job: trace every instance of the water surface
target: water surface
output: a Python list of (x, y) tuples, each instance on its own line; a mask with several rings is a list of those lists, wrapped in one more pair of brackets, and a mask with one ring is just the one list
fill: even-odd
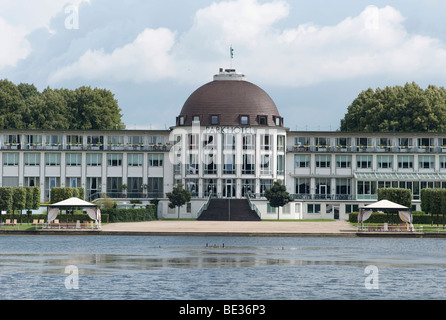
[[(126, 300), (191, 299), (260, 299), (264, 300), (317, 299), (446, 299), (446, 240), (440, 239), (321, 238), (208, 237), (104, 236), (2, 236), (0, 240), (0, 296), (1, 300), (20, 299), (71, 300), (91, 299), (104, 300), (122, 299)], [(367, 266), (373, 266), (373, 274)], [(375, 282), (369, 281), (373, 275)]]

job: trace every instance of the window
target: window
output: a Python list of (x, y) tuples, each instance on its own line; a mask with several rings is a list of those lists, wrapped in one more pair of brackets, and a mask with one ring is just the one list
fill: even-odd
[(376, 145), (381, 148), (385, 148), (390, 147), (392, 146), (391, 139), (389, 138), (376, 138)]
[(203, 165), (204, 173), (205, 174), (216, 174), (217, 172), (217, 167), (215, 162), (214, 159), (216, 155), (213, 153), (207, 153), (209, 154), (205, 154), (204, 157), (205, 161)]
[(336, 194), (339, 195), (350, 195), (351, 193), (351, 180), (346, 178), (339, 178), (341, 179), (336, 179)]
[(115, 146), (119, 145), (123, 145), (124, 143), (124, 136), (110, 136), (106, 139), (108, 139), (108, 144), (111, 145)]
[(310, 142), (310, 138), (308, 137), (295, 137), (294, 140), (294, 145), (298, 147), (309, 146)]
[(315, 137), (315, 143), (317, 147), (325, 147), (330, 145), (330, 138), (322, 137)]
[(40, 154), (38, 153), (25, 153), (24, 156), (25, 165), (28, 166), (39, 166), (40, 164)]
[(252, 154), (245, 154), (243, 155), (242, 174), (254, 174), (255, 172), (255, 156)]
[(277, 158), (277, 175), (283, 175), (285, 171), (285, 163), (284, 156), (282, 155), (278, 155)]
[(345, 208), (346, 212), (344, 213), (349, 213), (358, 212), (359, 210), (359, 205), (351, 204), (346, 204)]
[(40, 181), (39, 177), (25, 177), (24, 180), (24, 186), (29, 187), (41, 186), (40, 185)]
[(269, 179), (263, 179), (261, 180), (260, 181), (260, 193), (263, 197), (264, 192), (269, 189), (271, 189), (273, 181)]
[(117, 197), (119, 192), (119, 194), (120, 194), (122, 190), (121, 185), (122, 187), (122, 177), (108, 177), (107, 180), (107, 192), (109, 196), (113, 197)]
[(98, 153), (87, 153), (87, 166), (101, 166), (102, 162), (102, 154)]
[(246, 150), (251, 150), (255, 149), (255, 135), (251, 134), (246, 134), (242, 136), (243, 149)]
[(362, 138), (356, 138), (356, 146), (359, 147), (363, 148), (367, 147), (372, 146), (372, 139), (370, 138), (364, 138), (360, 137)]
[(331, 156), (329, 155), (316, 155), (316, 167), (319, 168), (330, 168), (331, 158)]
[(193, 122), (198, 122), (199, 124), (200, 120), (200, 116), (196, 115), (194, 116), (193, 117)]
[(235, 174), (235, 155), (233, 154), (225, 154), (224, 156), (223, 173), (226, 174)]
[(364, 169), (368, 169), (372, 168), (372, 156), (356, 156), (357, 164), (357, 168)]
[(275, 124), (276, 126), (280, 126), (281, 124), (281, 118), (279, 117), (275, 117), (274, 120), (275, 120)]
[(144, 143), (144, 136), (129, 136), (128, 139), (129, 144), (136, 146), (145, 144)]
[(205, 134), (203, 138), (203, 144), (204, 148), (209, 149), (214, 149), (216, 146), (216, 139), (215, 135), (211, 134)]
[(60, 135), (50, 135), (46, 136), (46, 144), (51, 146), (60, 145), (62, 142), (62, 136)]
[(107, 166), (110, 167), (115, 167), (122, 166), (122, 161), (123, 155), (121, 154), (110, 153), (108, 154), (107, 155)]
[(44, 193), (45, 191), (45, 198), (49, 200), (51, 195), (51, 188), (58, 187), (60, 187), (60, 178), (58, 177), (46, 177), (45, 180)]
[(134, 153), (132, 154), (128, 154), (127, 158), (128, 162), (128, 166), (133, 167), (141, 167), (143, 163), (143, 154), (138, 153)]
[(307, 204), (307, 213), (320, 213), (320, 204)]
[(211, 124), (214, 125), (218, 125), (219, 123), (219, 116), (217, 115), (212, 115), (211, 118)]
[(429, 147), (434, 145), (434, 139), (432, 138), (419, 138), (417, 139), (418, 147)]
[(42, 136), (40, 135), (26, 135), (25, 138), (25, 143), (26, 143), (30, 146), (34, 146), (41, 145), (42, 143)]
[(339, 168), (351, 168), (351, 156), (343, 155), (337, 155), (336, 158), (336, 167)]
[(277, 138), (277, 150), (280, 151), (284, 151), (285, 149), (285, 136), (281, 135), (278, 135)]
[(341, 148), (345, 148), (351, 146), (351, 138), (341, 137), (337, 138), (336, 137), (336, 142), (335, 142), (337, 147)]
[(79, 153), (67, 153), (66, 156), (66, 166), (81, 166), (81, 154)]
[(46, 153), (45, 156), (45, 162), (47, 166), (59, 166), (61, 161), (61, 154), (59, 153)]
[(19, 153), (13, 152), (15, 153), (3, 153), (3, 165), (6, 166), (18, 166), (19, 160)]
[(81, 183), (81, 178), (75, 177), (69, 177), (67, 178), (66, 179), (66, 186), (69, 187), (76, 188), (80, 187)]
[(409, 169), (413, 168), (413, 156), (398, 156), (398, 168), (401, 169)]
[(143, 180), (142, 179), (141, 177), (128, 177), (127, 181), (128, 189), (127, 191), (128, 197), (133, 198), (137, 198), (141, 197)]
[(405, 148), (410, 147), (413, 145), (412, 142), (412, 138), (399, 138), (398, 140), (398, 144), (401, 148)]
[(74, 146), (77, 145), (82, 145), (83, 143), (83, 136), (75, 135), (68, 135), (67, 138), (67, 144), (70, 145)]
[(160, 145), (164, 144), (164, 136), (149, 136), (148, 139), (148, 143), (151, 145)]
[(180, 116), (179, 119), (179, 125), (182, 126), (185, 124), (185, 120), (184, 116)]
[(434, 156), (429, 156), (419, 155), (418, 158), (418, 168), (421, 169), (434, 169), (435, 167), (435, 160)]
[(271, 156), (269, 155), (261, 155), (261, 164), (260, 166), (261, 172), (259, 173), (268, 175), (272, 173), (271, 158)]
[(272, 144), (272, 135), (262, 135), (260, 136), (261, 142), (261, 150), (271, 150)]
[(163, 178), (150, 178), (149, 176), (148, 180), (148, 184), (147, 182), (148, 187), (147, 192), (148, 190), (148, 197), (151, 198), (161, 198), (164, 196), (163, 193)]
[(258, 120), (259, 125), (267, 125), (267, 116), (260, 116), (259, 115)]
[(236, 136), (233, 134), (225, 134), (224, 137), (224, 149), (227, 150), (235, 150), (236, 140)]
[(199, 145), (199, 135), (197, 134), (189, 134), (188, 137), (189, 144), (189, 148), (190, 150), (194, 150), (198, 149)]
[(440, 164), (440, 168), (442, 169), (446, 169), (446, 156), (440, 156), (439, 158)]
[(310, 178), (295, 178), (295, 190), (296, 194), (303, 195), (308, 195), (310, 194), (310, 190), (311, 180)]
[(309, 168), (310, 166), (310, 155), (295, 155), (295, 168)]
[(99, 146), (103, 144), (103, 136), (87, 136), (87, 144), (95, 146)]
[(246, 115), (242, 115), (240, 118), (240, 124), (243, 125), (248, 125), (249, 123), (249, 117)]
[(393, 156), (387, 155), (383, 156), (378, 156), (377, 159), (378, 168), (381, 169), (392, 169), (393, 167)]
[(189, 154), (188, 163), (188, 168), (187, 173), (190, 174), (198, 174), (199, 172), (198, 155), (196, 154)]
[(357, 191), (358, 195), (375, 195), (376, 193), (376, 181), (358, 181), (357, 184)]
[(162, 154), (148, 154), (148, 166), (151, 167), (162, 167), (163, 165), (163, 161), (164, 155)]

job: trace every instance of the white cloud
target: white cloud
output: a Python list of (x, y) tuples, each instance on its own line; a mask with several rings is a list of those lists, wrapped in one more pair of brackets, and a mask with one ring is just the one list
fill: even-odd
[(0, 70), (5, 67), (10, 66), (15, 66), (18, 61), (27, 57), (30, 52), (30, 44), (25, 40), (26, 32), (25, 28), (21, 27), (15, 27), (7, 23), (4, 19), (0, 18), (0, 43), (2, 44), (2, 48), (0, 51)]
[(160, 28), (158, 29), (145, 29), (133, 42), (115, 50), (111, 54), (107, 54), (102, 50), (89, 50), (80, 57), (78, 61), (70, 65), (57, 70), (50, 78), (50, 82), (55, 82), (66, 79), (77, 78), (82, 78), (90, 80), (99, 79), (104, 79), (118, 81), (154, 81), (174, 76), (174, 68), (169, 53), (175, 41), (175, 34), (166, 28)]
[(287, 21), (288, 28), (278, 28), (279, 22), (289, 18), (290, 6), (287, 1), (229, 0), (214, 3), (197, 11), (191, 27), (184, 32), (175, 32), (166, 28), (146, 29), (132, 42), (110, 51), (86, 49), (69, 65), (63, 66), (50, 76), (52, 82), (77, 78), (90, 80), (103, 78), (119, 81), (154, 81), (162, 79), (175, 79), (182, 82), (203, 83), (204, 79), (211, 79), (212, 74), (220, 67), (229, 67), (229, 46), (233, 45), (235, 52), (234, 66), (257, 82), (288, 86), (305, 86), (333, 80), (351, 80), (359, 77), (382, 76), (396, 76), (410, 81), (415, 77), (441, 75), (446, 66), (446, 52), (444, 43), (436, 39), (408, 32), (404, 25), (405, 19), (399, 11), (389, 6), (381, 8), (369, 6), (356, 16), (348, 17), (334, 25), (319, 25)]

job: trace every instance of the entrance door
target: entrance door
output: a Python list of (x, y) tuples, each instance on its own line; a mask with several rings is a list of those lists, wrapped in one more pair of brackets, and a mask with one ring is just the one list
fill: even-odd
[(325, 199), (327, 194), (327, 185), (319, 185), (319, 194), (321, 199)]
[(223, 191), (223, 197), (228, 198), (235, 197), (235, 188), (234, 181), (231, 179), (226, 179), (225, 181), (224, 179), (225, 185)]

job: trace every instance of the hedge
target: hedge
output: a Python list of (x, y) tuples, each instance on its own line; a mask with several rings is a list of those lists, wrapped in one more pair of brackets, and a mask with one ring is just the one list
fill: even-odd
[[(442, 215), (436, 216), (438, 215), (428, 215), (423, 212), (412, 212), (412, 224), (442, 224), (446, 223), (446, 216), (444, 221)], [(369, 219), (363, 223), (383, 223), (387, 222), (393, 224), (399, 224), (403, 222), (399, 217), (397, 213), (388, 213), (390, 214), (382, 213), (372, 213)], [(353, 223), (357, 223), (357, 217), (358, 213), (349, 213), (349, 222)]]
[[(140, 209), (121, 209), (115, 208), (105, 209), (101, 209), (101, 223), (127, 222), (151, 221), (157, 219), (156, 214), (156, 206), (150, 206)], [(47, 214), (30, 214), (22, 213), (21, 215), (16, 213), (14, 216), (11, 214), (2, 215), (2, 223), (4, 223), (6, 219), (17, 219), (19, 223), (32, 223), (34, 219), (43, 219), (47, 222)], [(62, 211), (57, 217), (60, 222), (87, 221), (93, 220), (86, 214), (80, 213), (67, 214)]]
[[(35, 219), (39, 220), (43, 219), (46, 224), (47, 218), (47, 214), (30, 214), (22, 213), (21, 215), (16, 213), (15, 215), (9, 214), (2, 215), (1, 222), (4, 223), (6, 219), (17, 219), (18, 223), (32, 223)], [(92, 219), (86, 214), (73, 214), (69, 213), (67, 214), (63, 213), (58, 215), (56, 219), (57, 219), (61, 222), (74, 222), (78, 220), (82, 222), (83, 221), (91, 221)], [(108, 214), (103, 214), (101, 210), (101, 223), (108, 223), (109, 219)]]
[(139, 209), (121, 209), (117, 208), (101, 209), (101, 214), (108, 214), (110, 223), (121, 222), (129, 222), (148, 221), (157, 220), (156, 213), (156, 206), (148, 206), (147, 208)]

